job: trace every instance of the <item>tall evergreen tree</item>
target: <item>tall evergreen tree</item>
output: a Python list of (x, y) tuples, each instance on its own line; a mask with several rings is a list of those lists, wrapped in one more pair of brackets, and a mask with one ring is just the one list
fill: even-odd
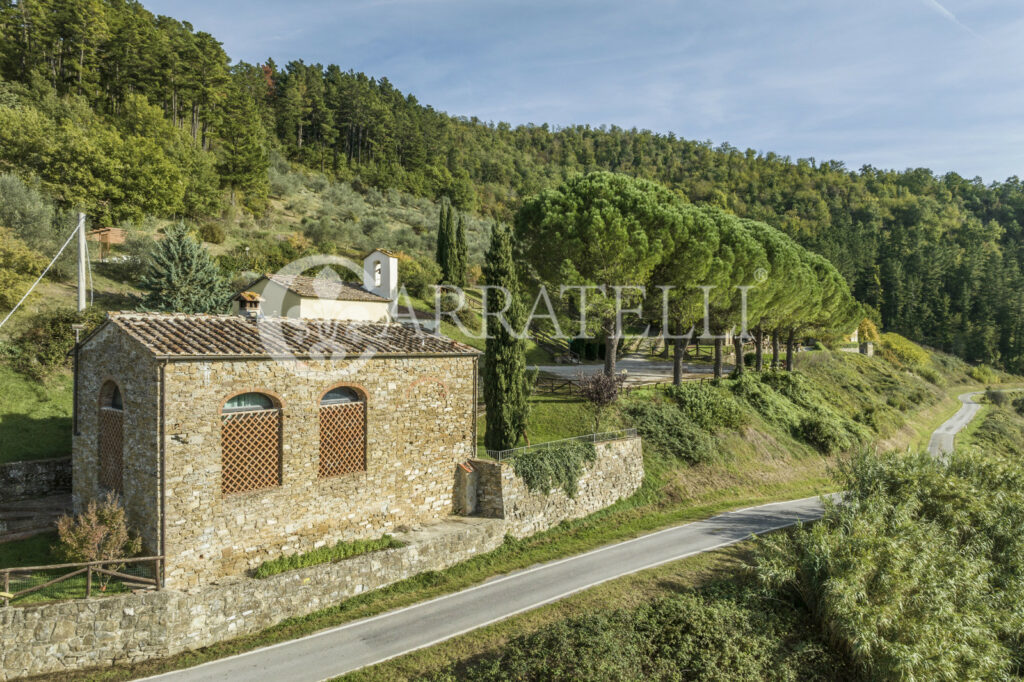
[(515, 335), (523, 329), (525, 312), (520, 296), (520, 288), (516, 266), (513, 256), (513, 237), (511, 229), (503, 224), (497, 224), (493, 232), (484, 267), (484, 272), (488, 286), (504, 288), (511, 295), (508, 300), (502, 290), (487, 288), (486, 309), (493, 314), (507, 307), (504, 316), (511, 330), (505, 327), (496, 315), (488, 315), (486, 347), (484, 357), (484, 394), (486, 406), (486, 424), (485, 445), (490, 450), (503, 450), (513, 447), (521, 435), (525, 436), (528, 398), (525, 355), (525, 341)]
[(449, 216), (452, 209), (446, 200), (442, 202), (439, 217), (436, 250), (436, 260), (441, 272), (441, 279), (439, 283), (446, 283), (448, 280), (448, 276), (450, 268), (449, 259), (452, 237), (450, 230), (450, 221)]
[(182, 223), (168, 228), (164, 239), (154, 246), (146, 272), (140, 283), (140, 287), (147, 292), (143, 305), (149, 309), (171, 312), (198, 313), (217, 313), (225, 310), (230, 294), (230, 290), (216, 263), (200, 242), (192, 236)]
[(455, 252), (456, 256), (452, 274), (452, 283), (460, 287), (466, 287), (466, 274), (468, 266), (468, 251), (464, 215), (460, 213), (458, 216), (457, 225), (455, 232)]
[(269, 164), (265, 143), (265, 135), (256, 103), (248, 93), (234, 89), (228, 101), (220, 128), (217, 169), (220, 175), (222, 185), (229, 190), (231, 204), (235, 205), (236, 193), (240, 191), (246, 194), (246, 200), (250, 207), (263, 205), (268, 189), (267, 175)]

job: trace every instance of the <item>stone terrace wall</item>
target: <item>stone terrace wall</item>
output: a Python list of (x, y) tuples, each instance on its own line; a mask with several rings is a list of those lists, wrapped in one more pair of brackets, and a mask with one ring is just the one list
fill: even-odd
[(0, 504), (20, 500), (71, 493), (71, 457), (64, 458), (13, 462), (0, 465)]
[(596, 444), (597, 457), (595, 462), (587, 468), (579, 480), (576, 498), (569, 498), (563, 490), (557, 489), (547, 493), (531, 492), (521, 478), (517, 477), (511, 465), (487, 460), (472, 460), (477, 498), (476, 514), (505, 519), (508, 533), (520, 538), (540, 532), (566, 520), (580, 518), (595, 512), (633, 494), (642, 484), (644, 474), (641, 441), (639, 436)]
[(404, 547), (381, 551), (335, 563), (287, 572), (264, 580), (241, 578), (184, 592), (167, 590), (37, 606), (0, 608), (0, 681), (41, 674), (57, 675), (66, 671), (164, 657), (263, 630), (284, 620), (327, 608), (355, 595), (385, 586), (429, 570), (439, 570), (499, 547), (503, 540), (505, 524), (497, 519), (456, 518), (406, 533), (395, 533), (396, 538), (409, 543)]

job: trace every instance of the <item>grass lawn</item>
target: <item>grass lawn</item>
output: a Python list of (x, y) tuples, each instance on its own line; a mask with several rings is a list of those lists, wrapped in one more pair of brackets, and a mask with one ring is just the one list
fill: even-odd
[(36, 566), (63, 563), (53, 552), (51, 547), (59, 541), (56, 532), (35, 535), (26, 539), (3, 543), (0, 543), (0, 569), (24, 566)]
[(21, 375), (6, 365), (0, 364), (0, 464), (15, 461), (69, 456), (71, 449), (71, 435), (72, 381), (70, 373), (60, 373), (43, 383)]

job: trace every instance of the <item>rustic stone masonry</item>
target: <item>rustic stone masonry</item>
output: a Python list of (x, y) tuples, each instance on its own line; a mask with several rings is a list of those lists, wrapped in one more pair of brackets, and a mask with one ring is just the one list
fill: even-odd
[[(300, 373), (289, 364), (263, 360), (170, 363), (166, 371), (167, 587), (186, 587), (223, 576), (242, 574), (265, 560), (309, 550), (341, 540), (376, 537), (400, 526), (432, 522), (451, 514), (456, 463), (468, 459), (474, 450), (475, 356), (417, 358), (383, 357), (370, 359), (352, 378), (345, 373), (352, 361), (308, 361)], [(218, 409), (228, 396), (243, 390), (264, 392), (278, 398), (283, 406), (281, 486), (228, 496), (221, 492), (221, 417)], [(366, 471), (322, 479), (318, 477), (320, 398), (327, 390), (342, 383), (351, 384), (366, 396)]]
[(569, 499), (560, 488), (548, 494), (530, 492), (508, 464), (473, 459), (471, 475), (459, 466), (450, 471), (460, 503), (475, 506), (477, 517), (453, 517), (393, 534), (407, 546), (359, 556), (340, 562), (286, 572), (263, 580), (237, 576), (187, 590), (166, 590), (34, 606), (0, 608), (0, 681), (38, 675), (165, 657), (263, 630), (286, 619), (305, 615), (331, 606), (360, 593), (379, 588), (430, 570), (440, 570), (499, 547), (507, 533), (520, 538), (552, 527), (565, 520), (585, 516), (634, 493), (642, 483), (643, 469), (640, 438), (629, 438), (597, 444), (597, 459), (579, 479), (577, 498)]
[(0, 504), (39, 497), (45, 497), (69, 493), (71, 492), (71, 458), (65, 458), (11, 462), (13, 463), (0, 464)]
[[(130, 525), (141, 534), (145, 552), (166, 556), (165, 587), (186, 588), (223, 577), (243, 575), (263, 561), (345, 540), (374, 537), (401, 526), (433, 522), (451, 514), (456, 464), (475, 452), (476, 350), (459, 347), (444, 355), (445, 341), (425, 336), (425, 354), (386, 354), (354, 359), (323, 359), (236, 357), (229, 353), (208, 359), (155, 355), (143, 338), (130, 335), (116, 319), (102, 325), (81, 347), (78, 363), (78, 433), (73, 437), (74, 502), (76, 510), (104, 492), (99, 484), (99, 415), (103, 385), (110, 381), (118, 386), (123, 402), (123, 499)], [(231, 396), (255, 391), (270, 396), (281, 409), (280, 486), (227, 495), (222, 489), (222, 407)], [(319, 478), (320, 399), (329, 389), (349, 385), (366, 399), (366, 470), (328, 478)], [(155, 321), (171, 329), (157, 339), (163, 344), (179, 326), (197, 326), (204, 333), (223, 325), (252, 334), (254, 324), (210, 316), (143, 316), (132, 324)], [(417, 340), (393, 325), (358, 326), (358, 339), (376, 333), (391, 345), (416, 348)], [(198, 339), (218, 348), (216, 334)], [(350, 328), (339, 324), (331, 329), (340, 334)]]
[(159, 487), (159, 366), (154, 357), (139, 344), (119, 331), (115, 326), (107, 324), (101, 327), (89, 342), (82, 347), (79, 354), (77, 428), (72, 438), (72, 463), (73, 499), (75, 510), (80, 512), (89, 500), (100, 496), (98, 451), (99, 443), (99, 420), (101, 388), (110, 380), (119, 387), (124, 407), (123, 447), (124, 458), (122, 499), (131, 525), (141, 536), (146, 551), (156, 553), (159, 549), (160, 520)]
[(475, 476), (475, 483), (460, 483), (460, 487), (475, 487), (477, 498), (475, 514), (505, 519), (508, 533), (518, 538), (529, 536), (554, 526), (561, 522), (586, 516), (633, 494), (642, 484), (644, 474), (641, 441), (639, 436), (595, 444), (597, 457), (594, 463), (588, 466), (579, 480), (576, 498), (571, 498), (560, 488), (547, 493), (530, 491), (523, 480), (515, 475), (513, 467), (507, 462), (499, 463), (488, 460), (472, 460), (473, 474), (461, 474), (468, 479)]
[(439, 570), (501, 546), (504, 536), (504, 523), (497, 519), (453, 518), (418, 530), (393, 534), (409, 545), (351, 558), (345, 561), (295, 570), (265, 579), (235, 578), (187, 591), (169, 590), (63, 602), (49, 605), (0, 608), (0, 681), (32, 675), (57, 675), (67, 671), (165, 657), (263, 630), (288, 618), (300, 616), (335, 605), (345, 599), (432, 570)]

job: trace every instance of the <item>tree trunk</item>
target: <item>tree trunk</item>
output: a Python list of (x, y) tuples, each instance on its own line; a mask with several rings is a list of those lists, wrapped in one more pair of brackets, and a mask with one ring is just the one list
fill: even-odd
[(779, 368), (780, 356), (780, 337), (779, 330), (772, 330), (771, 338), (772, 348), (772, 357), (771, 368), (775, 369)]
[(763, 371), (764, 341), (764, 333), (762, 329), (758, 328), (755, 332), (755, 370), (759, 373)]
[(722, 377), (723, 365), (722, 350), (723, 340), (720, 336), (716, 336), (714, 340), (714, 373), (713, 375), (715, 379), (719, 379)]
[(613, 330), (607, 334), (605, 340), (606, 344), (606, 348), (604, 366), (604, 373), (608, 376), (614, 376), (616, 373), (616, 351), (618, 339)]
[(788, 336), (786, 354), (786, 371), (793, 371), (794, 349), (794, 344), (795, 334), (793, 330), (790, 330)]
[(677, 338), (672, 340), (673, 344), (673, 385), (681, 385), (683, 369), (683, 356), (685, 352), (684, 339)]
[(743, 353), (743, 343), (742, 336), (738, 334), (733, 336), (733, 341), (735, 352), (735, 376), (738, 378), (743, 376), (745, 368)]

